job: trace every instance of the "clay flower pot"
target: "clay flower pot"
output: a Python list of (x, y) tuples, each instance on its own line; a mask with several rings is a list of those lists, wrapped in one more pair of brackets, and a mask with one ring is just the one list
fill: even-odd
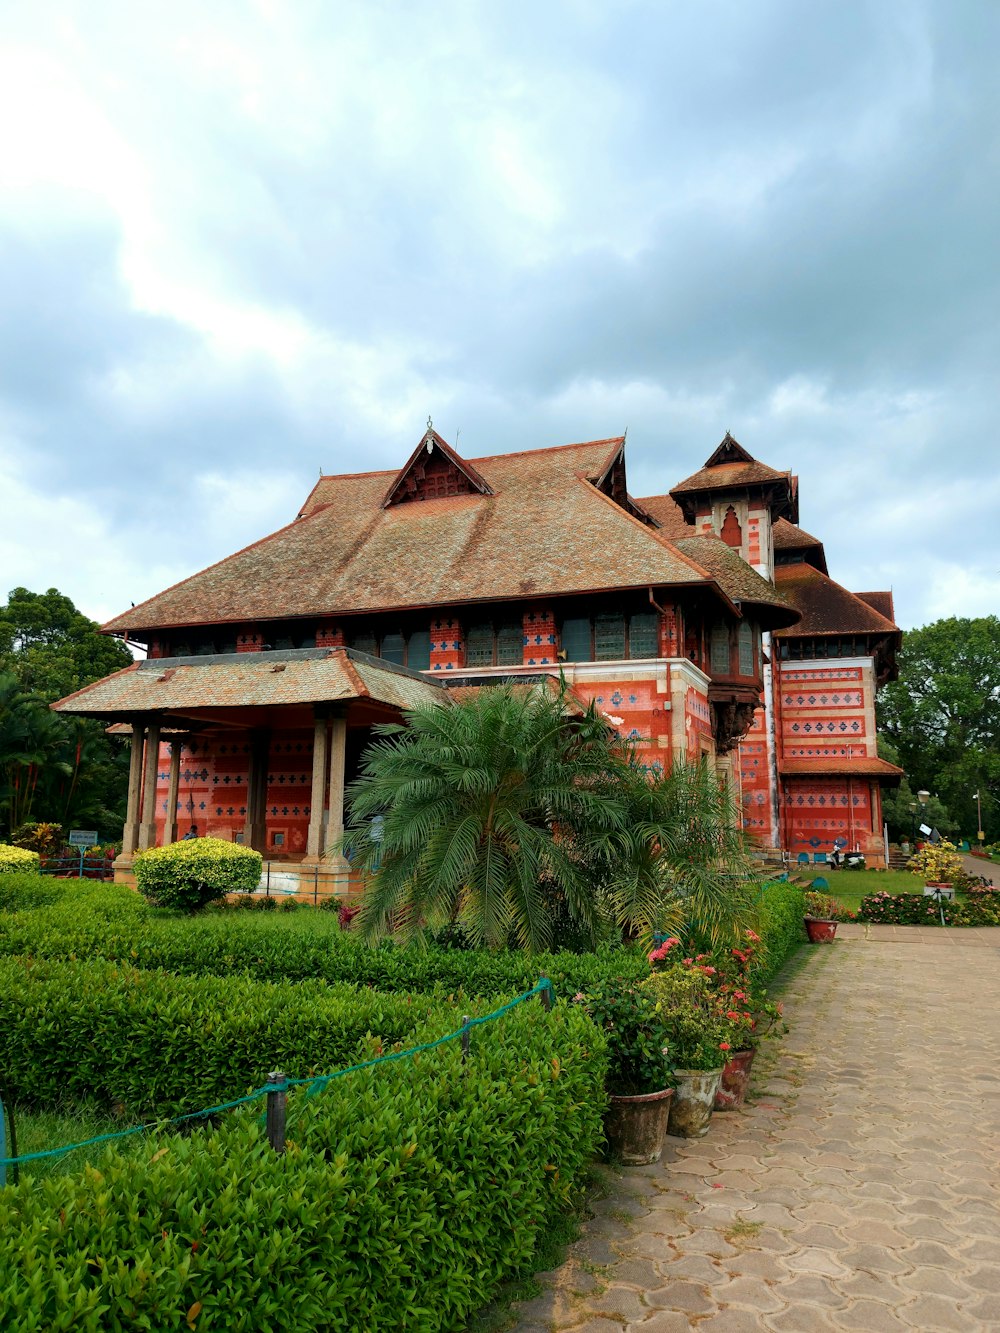
[(674, 1097), (671, 1103), (667, 1129), (670, 1135), (682, 1137), (702, 1137), (707, 1131), (723, 1071), (721, 1067), (712, 1070), (674, 1070), (676, 1087)]
[(733, 1052), (723, 1069), (719, 1087), (715, 1096), (714, 1111), (726, 1111), (739, 1108), (744, 1104), (750, 1078), (752, 1064), (756, 1053), (754, 1049)]
[(813, 943), (832, 942), (836, 934), (837, 922), (833, 920), (809, 917), (805, 917), (804, 922), (809, 941)]
[(645, 1094), (627, 1095), (611, 1095), (609, 1106), (604, 1118), (604, 1130), (608, 1145), (608, 1156), (627, 1165), (651, 1164), (657, 1162), (661, 1156), (669, 1109), (675, 1089), (669, 1088)]

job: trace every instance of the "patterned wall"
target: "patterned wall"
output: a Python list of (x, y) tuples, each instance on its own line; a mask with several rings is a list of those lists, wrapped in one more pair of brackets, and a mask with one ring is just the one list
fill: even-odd
[(622, 735), (634, 743), (642, 764), (651, 772), (662, 773), (670, 769), (673, 724), (667, 674), (662, 667), (657, 670), (651, 662), (647, 668), (621, 669), (621, 679), (586, 680), (586, 667), (578, 668), (574, 673), (573, 693), (586, 705), (592, 700)]
[(755, 711), (752, 727), (739, 745), (739, 776), (744, 828), (764, 846), (773, 845), (773, 828), (771, 804), (770, 776), (768, 759), (766, 714), (763, 707)]
[(690, 685), (685, 694), (684, 724), (685, 732), (684, 750), (689, 761), (695, 761), (708, 747), (714, 754), (714, 744), (712, 732), (711, 712), (707, 694)]

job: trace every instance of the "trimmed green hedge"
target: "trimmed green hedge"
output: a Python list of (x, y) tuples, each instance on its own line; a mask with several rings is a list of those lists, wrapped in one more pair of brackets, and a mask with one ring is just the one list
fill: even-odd
[(804, 941), (805, 891), (801, 888), (790, 883), (770, 882), (763, 887), (759, 904), (757, 933), (761, 936), (762, 945), (751, 964), (751, 974), (756, 983), (766, 985), (781, 969), (789, 958)]
[(260, 884), (262, 861), (261, 853), (223, 839), (208, 837), (181, 841), (165, 846), (149, 848), (136, 854), (132, 863), (137, 886), (141, 894), (153, 904), (188, 911), (193, 911), (230, 893), (255, 891)]
[(58, 962), (0, 958), (0, 1069), (14, 1099), (42, 1109), (70, 1102), (94, 1101), (133, 1120), (193, 1111), (238, 1097), (264, 1083), (270, 1069), (281, 1068), (292, 1078), (351, 1065), (399, 1041), (407, 1042), (430, 1021), (437, 1034), (461, 1026), (458, 1006), (439, 997), (424, 999), (312, 982), (273, 984), (242, 977), (184, 977), (91, 961)]
[(634, 947), (581, 955), (565, 952), (532, 956), (519, 951), (493, 953), (436, 947), (402, 949), (389, 942), (374, 948), (352, 933), (340, 931), (333, 913), (301, 910), (293, 913), (225, 913), (188, 919), (162, 916), (148, 909), (135, 894), (118, 886), (101, 886), (41, 909), (0, 918), (0, 955), (25, 954), (40, 958), (98, 958), (181, 974), (226, 976), (243, 971), (259, 980), (286, 981), (313, 979), (375, 987), (380, 990), (413, 992), (441, 989), (485, 996), (526, 991), (543, 973), (549, 976), (558, 993), (568, 997), (608, 977), (641, 978), (649, 973), (644, 952)]
[(12, 912), (28, 910), (60, 902), (64, 898), (66, 881), (58, 880), (33, 872), (0, 873), (0, 912)]
[(460, 1330), (510, 1276), (533, 1271), (539, 1239), (565, 1208), (600, 1140), (605, 1063), (600, 1034), (579, 1011), (560, 1004), (547, 1016), (534, 1001), (473, 1034), (471, 1056), (464, 1067), (454, 1044), (410, 1060), (352, 1074), (311, 1099), (295, 1093), (289, 1100), (289, 1150), (281, 1157), (262, 1144), (257, 1108), (231, 1114), (217, 1131), (150, 1136), (142, 1154), (109, 1150), (80, 1174), (0, 1190), (0, 1326), (24, 1333), (116, 1333), (216, 1328), (241, 1333), (294, 1325), (297, 1333)]

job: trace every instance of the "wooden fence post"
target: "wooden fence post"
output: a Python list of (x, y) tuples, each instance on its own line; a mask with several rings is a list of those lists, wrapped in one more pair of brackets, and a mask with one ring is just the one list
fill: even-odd
[(543, 1007), (547, 1012), (551, 1011), (552, 1005), (552, 997), (551, 984), (548, 978), (544, 976), (540, 978), (540, 982), (549, 983), (540, 992), (540, 997)]
[(285, 1151), (286, 1106), (287, 1092), (287, 1075), (279, 1069), (268, 1073), (268, 1083), (278, 1085), (275, 1091), (268, 1091), (266, 1098), (266, 1132), (269, 1143), (276, 1152), (281, 1153)]

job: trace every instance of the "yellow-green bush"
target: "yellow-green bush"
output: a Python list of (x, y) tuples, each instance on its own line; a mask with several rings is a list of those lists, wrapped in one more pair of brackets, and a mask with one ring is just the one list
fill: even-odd
[(39, 873), (39, 856), (37, 852), (5, 844), (0, 844), (0, 874), (15, 873), (19, 874), (30, 873)]
[(910, 872), (929, 882), (943, 882), (950, 883), (963, 874), (963, 862), (955, 845), (945, 839), (936, 844), (928, 843), (912, 857), (907, 867)]
[(133, 865), (138, 890), (150, 901), (157, 905), (191, 911), (233, 892), (253, 892), (260, 884), (262, 858), (259, 852), (222, 839), (205, 837), (146, 850), (136, 855)]

